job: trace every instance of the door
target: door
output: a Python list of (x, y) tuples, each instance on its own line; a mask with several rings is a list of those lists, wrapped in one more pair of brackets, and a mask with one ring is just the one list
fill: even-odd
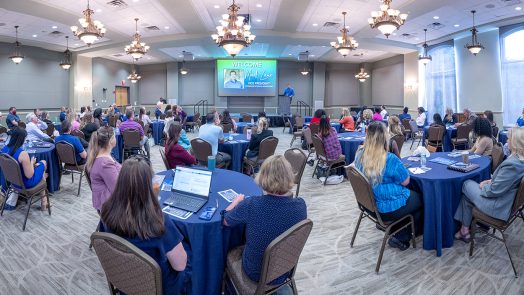
[(125, 86), (115, 86), (115, 101), (116, 105), (120, 107), (129, 105), (129, 87)]

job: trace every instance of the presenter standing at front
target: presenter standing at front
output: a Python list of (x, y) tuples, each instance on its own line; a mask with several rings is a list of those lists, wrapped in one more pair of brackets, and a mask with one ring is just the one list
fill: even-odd
[(292, 100), (295, 94), (293, 87), (292, 89), (290, 82), (289, 84), (288, 82), (287, 87), (284, 91), (283, 95), (289, 98), (289, 103), (285, 105), (284, 109), (283, 110), (283, 114), (291, 114), (291, 106)]

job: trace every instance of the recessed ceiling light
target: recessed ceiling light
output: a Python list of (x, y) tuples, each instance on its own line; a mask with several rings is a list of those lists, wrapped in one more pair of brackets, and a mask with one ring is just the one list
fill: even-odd
[(396, 33), (392, 33), (393, 36), (396, 36), (398, 34)]
[(171, 27), (167, 26), (164, 26), (164, 29), (169, 29)]
[(218, 5), (214, 5), (215, 10), (216, 9), (219, 9), (221, 7)]
[(316, 23), (311, 24), (316, 27), (317, 26), (319, 25)]
[(328, 47), (324, 45), (320, 46), (324, 48), (326, 47)]
[(416, 37), (418, 38), (415, 38), (416, 41), (420, 40), (420, 38)]
[(39, 36), (37, 34), (33, 34), (32, 37), (35, 38)]
[(135, 1), (135, 3), (140, 1), (138, 0), (133, 0), (134, 3)]
[(256, 22), (262, 22), (262, 20), (261, 19), (257, 19)]
[(310, 57), (314, 57), (316, 56), (312, 54), (311, 56), (310, 54)]
[(96, 12), (100, 13), (101, 11), (102, 13), (102, 9), (96, 9)]
[(455, 24), (454, 27), (459, 27), (460, 25), (459, 24)]
[(74, 46), (79, 46), (79, 44), (77, 43), (75, 43)]
[(522, 7), (518, 6), (514, 8), (516, 9), (514, 10), (518, 11), (522, 10)]
[(292, 56), (292, 54), (290, 53), (287, 55)]
[(433, 19), (438, 20), (439, 18), (439, 16), (434, 16)]
[(256, 7), (261, 8), (262, 6), (262, 4), (256, 4)]
[(51, 27), (53, 28), (51, 29), (55, 29), (59, 28), (55, 25)]
[(151, 60), (151, 57), (147, 57), (148, 60)]

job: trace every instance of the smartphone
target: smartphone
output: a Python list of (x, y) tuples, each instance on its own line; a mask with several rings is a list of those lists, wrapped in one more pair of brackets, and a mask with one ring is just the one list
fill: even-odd
[(412, 165), (408, 163), (404, 163), (403, 166), (406, 168), (410, 167)]
[(213, 207), (209, 206), (210, 207), (205, 207), (204, 211), (203, 211), (199, 217), (199, 219), (205, 220), (207, 221), (211, 220), (217, 209), (217, 207)]

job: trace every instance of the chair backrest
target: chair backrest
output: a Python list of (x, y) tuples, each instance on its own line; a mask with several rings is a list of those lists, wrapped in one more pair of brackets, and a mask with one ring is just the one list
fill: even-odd
[(402, 148), (405, 141), (405, 137), (402, 135), (396, 135), (391, 138), (396, 142), (398, 149), (399, 153), (401, 153)]
[(160, 267), (157, 262), (144, 252), (129, 242), (122, 238), (113, 234), (102, 232), (96, 232), (91, 235), (91, 241), (101, 265), (106, 275), (108, 282), (117, 289), (127, 294), (162, 294), (162, 279)]
[(58, 157), (59, 161), (67, 165), (77, 165), (76, 157), (76, 153), (73, 145), (67, 142), (63, 141), (60, 141), (56, 143), (56, 150)]
[(115, 116), (109, 116), (108, 119), (108, 125), (112, 127), (116, 127), (116, 123), (117, 119)]
[(247, 131), (250, 129), (252, 133), (253, 134), (257, 132), (257, 126), (246, 126), (245, 128), (244, 126), (243, 133), (245, 135), (247, 135)]
[(498, 138), (499, 128), (497, 126), (493, 126), (492, 129), (492, 133), (493, 137)]
[(18, 127), (23, 128), (25, 129), (26, 127), (26, 123), (21, 121), (19, 122), (18, 123)]
[(502, 162), (504, 158), (504, 153), (503, 148), (501, 143), (497, 142), (494, 139), (494, 143), (491, 156), (492, 156), (491, 171), (493, 174), (494, 172)]
[[(55, 128), (54, 124), (48, 124), (47, 123), (48, 127), (45, 131), (45, 133), (49, 136), (53, 136), (53, 135)], [(2, 133), (0, 129), (0, 134)]]
[(9, 155), (4, 153), (0, 153), (0, 168), (4, 176), (5, 180), (6, 181), (25, 190), (25, 186), (22, 177), (22, 171), (18, 161)]
[(262, 293), (272, 281), (284, 274), (289, 272), (291, 277), (293, 278), (300, 255), (308, 238), (313, 226), (313, 222), (309, 219), (305, 219), (291, 227), (272, 241), (265, 250), (262, 263), (260, 280), (255, 294), (262, 294)]
[(302, 117), (297, 117), (299, 116), (295, 117), (295, 127), (298, 129), (302, 129), (304, 124), (304, 118)]
[(198, 111), (193, 117), (193, 122), (195, 122), (195, 123), (199, 121), (200, 119), (200, 114)]
[(382, 221), (378, 212), (376, 208), (373, 191), (371, 185), (366, 177), (357, 169), (353, 165), (349, 165), (345, 167), (347, 177), (348, 177), (352, 187), (358, 204), (360, 209), (375, 214), (380, 224), (383, 225)]
[(456, 139), (469, 139), (469, 134), (472, 129), (473, 126), (468, 124), (462, 124), (457, 127), (457, 134)]
[(85, 136), (83, 132), (79, 130), (76, 129), (71, 131), (71, 135), (78, 137), (85, 140)]
[(324, 145), (321, 139), (317, 134), (313, 134), (312, 136), (313, 144), (315, 149), (316, 155), (317, 153), (317, 158), (319, 157), (325, 160), (327, 159), (324, 147)]
[(428, 130), (428, 141), (437, 142), (441, 142), (443, 138), (444, 132), (444, 127), (442, 126), (430, 126)]
[(319, 124), (315, 123), (310, 123), (309, 128), (310, 129), (311, 129), (312, 136), (313, 135), (315, 135), (319, 133)]
[(212, 155), (212, 149), (211, 144), (210, 144), (204, 140), (199, 138), (194, 138), (196, 139), (191, 140), (191, 146), (194, 153), (195, 157), (199, 162), (203, 163), (207, 163), (208, 159), (208, 156)]
[(121, 133), (125, 149), (126, 148), (139, 148), (141, 139), (140, 132), (136, 129), (126, 129)]
[[(0, 126), (0, 134), (7, 133), (7, 128), (3, 126)], [(53, 126), (54, 128), (54, 125)]]
[(284, 156), (285, 159), (290, 163), (293, 170), (294, 178), (294, 183), (296, 184), (300, 183), (307, 161), (307, 155), (299, 149), (297, 148), (293, 148), (285, 151)]
[(409, 122), (409, 126), (410, 128), (409, 129), (413, 132), (417, 132), (418, 130), (418, 126), (416, 122), (417, 121), (411, 120)]
[(402, 121), (402, 125), (404, 128), (406, 132), (411, 132), (411, 130), (410, 119), (403, 119)]
[(221, 124), (221, 126), (222, 128), (224, 133), (230, 133), (232, 131), (233, 127), (233, 125), (229, 123), (225, 123)]
[(524, 205), (524, 177), (522, 177), (517, 193), (516, 193), (514, 202), (512, 208), (511, 215), (513, 215), (517, 213), (517, 211), (520, 211)]
[(264, 138), (260, 143), (259, 149), (259, 153), (257, 158), (257, 162), (262, 162), (266, 159), (274, 154), (278, 144), (279, 139), (273, 136), (271, 136)]
[(163, 162), (165, 166), (166, 170), (172, 169), (169, 164), (166, 157), (164, 150), (162, 149), (163, 148), (159, 149), (160, 154)]
[(437, 147), (435, 146), (430, 145), (426, 145), (426, 149), (431, 153), (433, 153), (437, 152)]
[(312, 144), (313, 144), (312, 133), (311, 129), (310, 128), (306, 128), (305, 130), (304, 128), (303, 135), (305, 140), (308, 145), (308, 146)]
[(243, 122), (249, 123), (250, 121), (251, 123), (252, 116), (249, 114), (244, 113), (242, 114)]
[(141, 126), (144, 131), (145, 126), (144, 122), (141, 120), (137, 120), (137, 121)]

